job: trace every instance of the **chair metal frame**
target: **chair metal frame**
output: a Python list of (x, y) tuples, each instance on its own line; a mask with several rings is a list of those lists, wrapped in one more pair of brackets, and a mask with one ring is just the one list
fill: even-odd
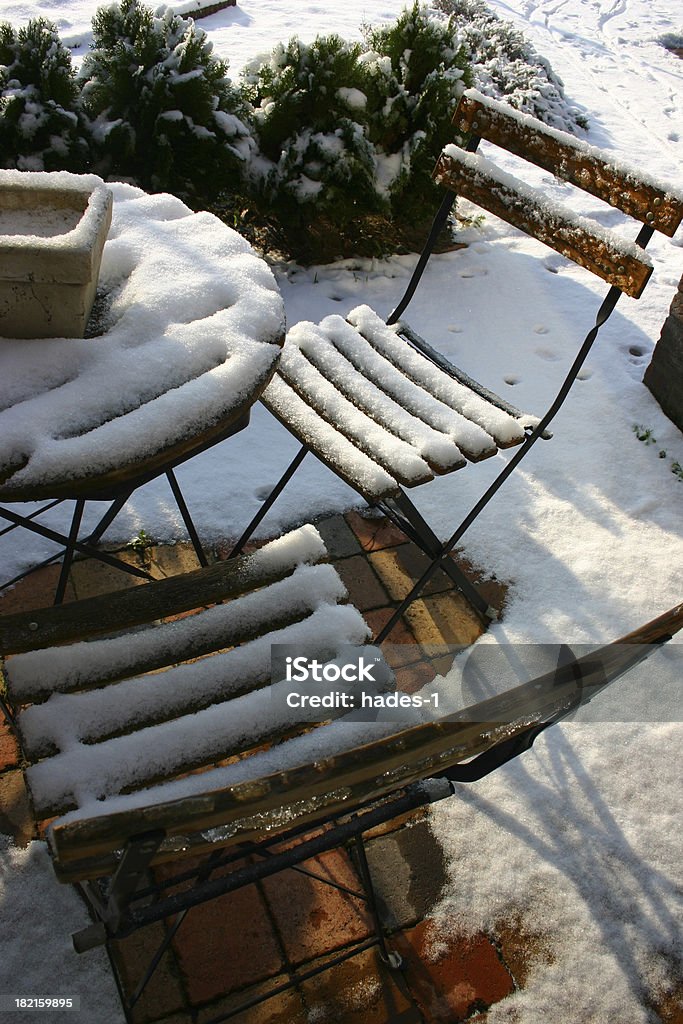
[[(73, 936), (77, 953), (104, 944), (109, 953), (127, 1021), (132, 1024), (134, 1008), (191, 908), (287, 869), (301, 871), (334, 886), (303, 863), (320, 853), (351, 843), (355, 852), (362, 888), (344, 890), (367, 903), (375, 932), (319, 966), (291, 975), (290, 980), (212, 1020), (217, 1024), (375, 945), (387, 966), (398, 969), (401, 960), (387, 945), (363, 843), (365, 832), (402, 814), (452, 795), (460, 784), (472, 784), (531, 748), (537, 736), (584, 704), (683, 628), (683, 604), (599, 650), (568, 661), (563, 648), (556, 669), (448, 717), (405, 728), (372, 742), (219, 789), (62, 824), (54, 822), (49, 844), (58, 878), (76, 885), (88, 908), (94, 923)], [(108, 633), (125, 638), (139, 626), (223, 601), (279, 578), (282, 570), (269, 562), (249, 568), (247, 557), (83, 602), (2, 617), (2, 650), (8, 655), (47, 649)], [(118, 975), (112, 942), (165, 919), (170, 925), (130, 997)], [(180, 860), (177, 836), (185, 856), (202, 855), (199, 865), (160, 878), (152, 872), (157, 863)], [(11, 728), (18, 733), (17, 714), (31, 698), (30, 690), (18, 690), (12, 705), (0, 695), (0, 706)], [(213, 650), (189, 639), (190, 646), (163, 651), (163, 664), (175, 664)], [(127, 667), (128, 674), (160, 667), (144, 645), (142, 658)], [(46, 814), (49, 804), (37, 805), (36, 814)], [(112, 682), (119, 680), (116, 658)], [(216, 871), (233, 867), (228, 875)]]

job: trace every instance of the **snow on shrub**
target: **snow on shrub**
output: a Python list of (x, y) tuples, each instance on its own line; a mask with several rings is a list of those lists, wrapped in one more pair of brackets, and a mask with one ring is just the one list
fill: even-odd
[(375, 189), (375, 165), (373, 148), (367, 135), (367, 73), (359, 61), (360, 45), (347, 43), (338, 36), (318, 37), (310, 46), (297, 38), (275, 48), (269, 58), (257, 60), (248, 65), (244, 74), (245, 92), (253, 106), (253, 127), (260, 154), (250, 167), (250, 184), (256, 198), (291, 231), (304, 230), (312, 217), (330, 217), (342, 228), (356, 217), (381, 209), (383, 204)]
[(587, 118), (578, 108), (569, 104), (565, 98), (563, 82), (553, 71), (548, 61), (537, 53), (521, 32), (509, 22), (501, 19), (481, 0), (434, 0), (436, 9), (448, 17), (448, 22), (459, 35), (465, 45), (474, 75), (474, 85), (485, 94), (504, 99), (517, 109), (534, 116), (555, 128), (576, 133), (578, 128), (588, 128)]
[(260, 154), (250, 167), (250, 186), (256, 199), (276, 220), (290, 250), (309, 258), (355, 253), (372, 254), (395, 248), (400, 222), (412, 223), (432, 216), (437, 193), (430, 178), (436, 155), (451, 135), (450, 122), (458, 97), (469, 80), (463, 52), (450, 27), (416, 4), (387, 29), (365, 31), (365, 45), (348, 43), (337, 36), (319, 37), (309, 46), (296, 38), (276, 48), (269, 58), (254, 61), (245, 71), (245, 91), (254, 108), (254, 131)]
[(55, 25), (43, 19), (35, 19), (17, 31), (8, 23), (0, 23), (0, 167), (35, 171), (63, 169), (75, 171), (83, 170), (87, 155), (87, 147), (80, 129), (78, 113), (78, 91), (69, 51), (61, 44)]
[(395, 24), (376, 30), (366, 30), (367, 51), (360, 57), (370, 77), (368, 118), (369, 134), (376, 148), (378, 191), (390, 198), (393, 216), (423, 217), (433, 210), (438, 195), (431, 176), (438, 152), (453, 138), (452, 116), (465, 86), (472, 82), (465, 51), (452, 25), (433, 18), (428, 9), (416, 3), (401, 14)]
[(205, 32), (164, 6), (155, 13), (136, 0), (122, 0), (120, 5), (99, 8), (93, 20), (93, 46), (81, 68), (83, 108), (90, 121), (93, 144), (100, 160), (99, 173), (130, 178), (147, 189), (171, 191), (188, 200), (205, 201), (222, 189), (229, 188), (240, 175), (240, 165), (250, 156), (250, 133), (243, 120), (246, 110), (241, 95), (226, 76), (228, 64), (215, 58)]

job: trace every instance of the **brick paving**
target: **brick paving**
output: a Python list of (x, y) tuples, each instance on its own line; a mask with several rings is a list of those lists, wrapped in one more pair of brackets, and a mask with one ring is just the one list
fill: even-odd
[[(377, 891), (380, 914), (390, 934), (389, 944), (405, 960), (401, 971), (386, 967), (373, 947), (231, 1018), (238, 1024), (455, 1024), (467, 1020), (484, 1024), (487, 1009), (524, 983), (532, 941), (526, 942), (513, 927), (502, 935), (438, 936), (431, 915), (446, 877), (442, 854), (422, 810), (379, 827), (367, 835), (367, 853)], [(371, 918), (363, 902), (345, 890), (362, 889), (351, 853), (340, 850), (322, 854), (304, 866), (346, 888), (335, 889), (314, 878), (289, 870), (197, 907), (187, 914), (133, 1015), (134, 1024), (211, 1024), (233, 1010), (323, 964), (372, 932)], [(382, 627), (425, 564), (423, 555), (382, 517), (352, 512), (316, 523), (353, 601), (376, 634)], [(401, 687), (410, 693), (446, 670), (452, 658), (445, 645), (469, 645), (484, 629), (478, 618), (441, 572), (390, 637), (385, 652)], [(0, 830), (14, 833), (23, 843), (33, 832), (16, 745), (4, 724), (0, 729)], [(150, 927), (113, 944), (112, 954), (125, 992), (134, 992), (144, 966), (170, 927), (168, 922)], [(73, 568), (66, 597), (67, 601), (138, 583), (97, 562), (77, 561)], [(58, 568), (50, 566), (0, 597), (0, 615), (51, 603)], [(157, 578), (196, 568), (188, 544), (124, 552), (131, 561), (142, 560)], [(500, 610), (505, 600), (505, 586), (494, 579), (482, 584), (488, 602)], [(481, 584), (481, 572), (456, 555), (460, 569)]]

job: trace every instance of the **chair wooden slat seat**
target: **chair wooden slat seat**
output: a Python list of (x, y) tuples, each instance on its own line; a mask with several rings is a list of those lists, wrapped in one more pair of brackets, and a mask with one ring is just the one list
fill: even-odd
[[(100, 637), (108, 621), (97, 617), (86, 601), (25, 615), (3, 617), (2, 637), (7, 695), (16, 712), (15, 722), (24, 754), (30, 762), (26, 777), (36, 816), (40, 819), (72, 811), (171, 780), (184, 773), (209, 766), (300, 730), (302, 716), (271, 696), (280, 684), (271, 685), (271, 645), (291, 644), (324, 662), (334, 658), (342, 646), (363, 644), (370, 630), (356, 609), (343, 603), (347, 592), (332, 565), (318, 564), (327, 552), (315, 528), (305, 527), (251, 554), (180, 577), (107, 596), (115, 599), (109, 624), (119, 628), (112, 637)], [(49, 619), (61, 619), (63, 636), (65, 620), (81, 622), (81, 638), (59, 646), (48, 646), (61, 629), (49, 627)], [(170, 621), (158, 621), (168, 615), (178, 616), (200, 598), (202, 604), (225, 597), (232, 599)], [(26, 652), (26, 632), (34, 638), (34, 649)]]
[[(366, 305), (353, 310), (347, 319), (332, 315), (318, 324), (300, 322), (291, 331), (274, 381), (263, 395), (263, 403), (278, 417), (284, 419), (302, 443), (315, 447), (316, 452), (343, 478), (355, 482), (368, 501), (374, 501), (396, 492), (399, 485), (413, 487), (465, 465), (467, 461), (479, 461), (524, 440), (526, 428), (537, 424), (537, 418), (517, 410), (492, 393), (484, 394), (440, 367), (400, 336), (401, 327), (390, 327)], [(299, 420), (287, 400), (293, 391), (305, 403), (308, 416)], [(361, 482), (367, 460), (380, 470)], [(337, 443), (325, 437), (326, 431)]]

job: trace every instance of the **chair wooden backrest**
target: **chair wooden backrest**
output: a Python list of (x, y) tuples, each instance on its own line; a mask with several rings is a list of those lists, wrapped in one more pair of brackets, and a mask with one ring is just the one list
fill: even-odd
[[(652, 229), (673, 237), (683, 217), (683, 193), (673, 193), (643, 173), (606, 158), (605, 152), (516, 111), (508, 105), (469, 89), (458, 104), (453, 123), (462, 140), (484, 139), (582, 189)], [(640, 242), (630, 242), (585, 217), (574, 216), (563, 204), (549, 202), (542, 193), (503, 171), (485, 157), (452, 144), (441, 153), (433, 176), (437, 182), (531, 235), (632, 297), (639, 298), (652, 272), (652, 263), (640, 250), (646, 235), (640, 235)]]

